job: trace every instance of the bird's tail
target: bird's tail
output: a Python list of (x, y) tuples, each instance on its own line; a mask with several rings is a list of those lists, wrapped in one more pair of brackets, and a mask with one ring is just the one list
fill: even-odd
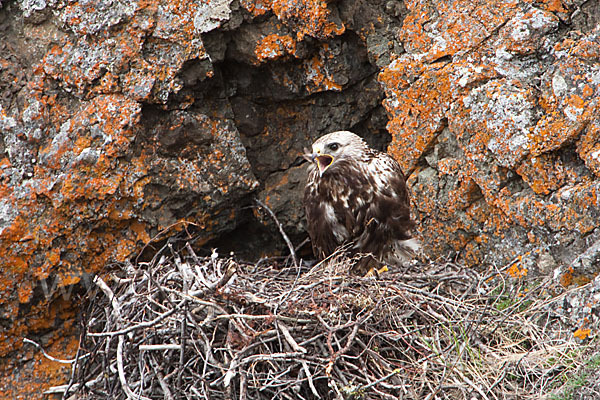
[(401, 265), (409, 262), (416, 258), (421, 250), (421, 244), (416, 238), (412, 238), (407, 240), (400, 240), (395, 242), (392, 246), (392, 251), (389, 252), (386, 258), (385, 262), (392, 264), (396, 264)]

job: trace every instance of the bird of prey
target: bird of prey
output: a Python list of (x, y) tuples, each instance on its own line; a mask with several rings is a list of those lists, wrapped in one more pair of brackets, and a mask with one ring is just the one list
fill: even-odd
[(312, 144), (312, 152), (308, 151), (303, 157), (310, 161), (307, 183), (304, 194), (304, 204), (310, 236), (315, 256), (320, 259), (330, 256), (339, 246), (343, 246), (352, 255), (360, 254), (371, 255), (381, 264), (402, 264), (413, 258), (419, 247), (419, 243), (410, 234), (415, 222), (410, 219), (410, 200), (404, 176), (398, 163), (388, 154), (372, 149), (357, 135), (348, 131), (337, 131), (321, 137)]

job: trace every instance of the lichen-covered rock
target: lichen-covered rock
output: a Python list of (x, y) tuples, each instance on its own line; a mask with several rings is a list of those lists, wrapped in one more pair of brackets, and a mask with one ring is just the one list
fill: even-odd
[(216, 28), (230, 16), (227, 12), (218, 10), (228, 10), (226, 3), (215, 6), (215, 15), (209, 15), (201, 2), (166, 3), (152, 2), (128, 2), (108, 1), (91, 4), (76, 2), (58, 10), (58, 17), (65, 26), (76, 34), (53, 47), (46, 55), (41, 65), (45, 73), (59, 82), (66, 90), (84, 98), (103, 93), (120, 92), (135, 100), (161, 103), (165, 103), (171, 94), (176, 93), (183, 87), (177, 76), (185, 62), (198, 59), (209, 61), (199, 34)]
[[(253, 249), (258, 257), (269, 254), (278, 244), (286, 252), (271, 216), (252, 208), (254, 195), (271, 208), (296, 246), (306, 238), (301, 202), (305, 170), (300, 154), (314, 139), (333, 130), (352, 129), (377, 148), (386, 149), (398, 160), (408, 178), (419, 235), (428, 257), (454, 256), (466, 265), (513, 263), (509, 272), (517, 277), (532, 271), (560, 276), (564, 285), (583, 282), (597, 272), (600, 210), (600, 16), (596, 2), (505, 0), (489, 1), (365, 0), (192, 0), (102, 1), (19, 0), (0, 3), (0, 262), (0, 355), (7, 357), (16, 350), (26, 355), (5, 365), (2, 387), (19, 387), (28, 377), (11, 375), (15, 366), (53, 381), (61, 372), (20, 341), (23, 336), (36, 338), (48, 349), (72, 358), (75, 293), (86, 285), (87, 274), (140, 254), (144, 246), (180, 232), (193, 233), (198, 246)], [(23, 390), (30, 394), (47, 381), (43, 379)]]
[[(468, 263), (488, 262), (503, 265), (522, 256), (535, 261), (546, 249), (557, 262), (569, 263), (586, 248), (589, 237), (600, 237), (597, 221), (600, 217), (600, 179), (596, 167), (599, 80), (597, 58), (600, 42), (597, 31), (568, 34), (560, 31), (559, 22), (566, 10), (552, 4), (535, 6), (525, 3), (504, 2), (468, 4), (458, 0), (451, 11), (429, 3), (411, 2), (402, 32), (406, 52), (380, 72), (379, 79), (386, 91), (385, 105), (391, 117), (388, 127), (394, 139), (390, 149), (410, 175), (419, 222), (419, 230), (430, 255), (437, 256), (455, 252)], [(469, 25), (458, 21), (473, 21)]]
[[(0, 11), (0, 22), (8, 40), (3, 44), (0, 114), (0, 169), (0, 307), (2, 322), (0, 356), (5, 357), (16, 350), (28, 351), (29, 357), (11, 361), (10, 366), (36, 371), (48, 367), (30, 347), (24, 348), (22, 337), (35, 337), (46, 347), (72, 355), (73, 345), (61, 347), (62, 338), (72, 334), (76, 293), (89, 283), (88, 274), (98, 272), (112, 262), (122, 262), (139, 253), (150, 242), (184, 230), (194, 233), (201, 244), (236, 226), (239, 213), (258, 186), (230, 111), (218, 98), (208, 99), (191, 109), (194, 100), (182, 95), (173, 106), (164, 106), (184, 86), (179, 75), (187, 62), (197, 63), (195, 83), (211, 78), (212, 68), (200, 34), (218, 28), (229, 19), (229, 1), (219, 5), (207, 20), (204, 2), (105, 2), (19, 2), (25, 21), (18, 18), (17, 2)], [(19, 33), (30, 28), (39, 41), (33, 49), (28, 48), (28, 38)], [(60, 377), (60, 367), (46, 376), (51, 380)], [(10, 397), (19, 398), (17, 383)], [(16, 382), (8, 376), (1, 386)], [(25, 392), (42, 394), (39, 389)]]

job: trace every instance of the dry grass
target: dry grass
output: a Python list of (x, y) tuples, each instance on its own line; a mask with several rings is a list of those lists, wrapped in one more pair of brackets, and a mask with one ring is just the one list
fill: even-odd
[(104, 279), (96, 278), (97, 291), (91, 293), (81, 345), (70, 384), (53, 389), (65, 398), (124, 399), (420, 399), (540, 399), (556, 388), (562, 377), (578, 365), (584, 348), (573, 341), (573, 334), (556, 321), (553, 309), (565, 294), (550, 282), (531, 284), (522, 279), (506, 280), (504, 271), (492, 270), (480, 274), (451, 263), (416, 265), (408, 269), (390, 271), (372, 279), (348, 274), (354, 261), (338, 255), (309, 269), (305, 267), (283, 267), (264, 261), (257, 264), (238, 263), (231, 259), (197, 257), (189, 246), (178, 252), (165, 247), (152, 262), (125, 266)]

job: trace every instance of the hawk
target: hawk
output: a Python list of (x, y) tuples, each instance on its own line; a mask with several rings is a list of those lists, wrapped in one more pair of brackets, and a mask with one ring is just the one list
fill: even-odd
[(349, 131), (337, 131), (321, 137), (312, 144), (312, 153), (308, 152), (303, 157), (310, 162), (307, 182), (304, 194), (304, 203), (309, 232), (315, 256), (320, 259), (330, 256), (342, 244), (350, 254), (371, 254), (379, 262), (389, 264), (401, 264), (411, 259), (420, 246), (412, 236), (411, 231), (415, 224), (410, 217), (410, 201), (404, 176), (399, 165), (390, 155), (370, 148), (362, 138)]

